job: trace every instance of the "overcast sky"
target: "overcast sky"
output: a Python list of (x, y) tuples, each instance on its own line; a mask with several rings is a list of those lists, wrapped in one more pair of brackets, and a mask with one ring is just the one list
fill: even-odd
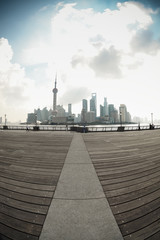
[(57, 85), (58, 91), (58, 104), (62, 104), (67, 111), (67, 103), (72, 103), (72, 109), (74, 113), (80, 113), (83, 98), (90, 99), (92, 93), (97, 93), (98, 105), (102, 104), (106, 96), (109, 104), (114, 104), (117, 110), (120, 104), (126, 104), (128, 110), (132, 116), (149, 117), (153, 113), (155, 118), (160, 119), (160, 32), (159, 28), (160, 16), (160, 6), (159, 1), (146, 1), (85, 0), (69, 1), (47, 0), (2, 0), (0, 6), (0, 117), (6, 114), (8, 121), (25, 121), (27, 117), (27, 112), (33, 112), (35, 108), (52, 107), (52, 101), (53, 97), (52, 92), (55, 76), (57, 71), (58, 81)]

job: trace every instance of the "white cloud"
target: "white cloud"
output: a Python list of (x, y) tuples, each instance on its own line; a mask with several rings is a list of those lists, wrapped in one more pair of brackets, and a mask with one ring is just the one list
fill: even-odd
[(88, 98), (88, 97), (90, 94), (89, 90), (87, 88), (83, 87), (75, 87), (71, 89), (68, 89), (62, 96), (60, 100), (65, 106), (69, 103), (76, 104), (82, 101), (83, 98)]
[(28, 48), (24, 49), (22, 52), (22, 62), (23, 64), (28, 66), (31, 65), (35, 65), (44, 63), (48, 63), (52, 57), (52, 48), (48, 46), (47, 45), (43, 40), (37, 41), (34, 40)]
[(101, 50), (98, 55), (93, 58), (90, 63), (90, 66), (94, 71), (97, 77), (98, 76), (106, 78), (121, 78), (121, 74), (120, 65), (121, 58), (119, 52), (114, 49), (114, 47), (110, 47), (108, 50), (104, 49)]
[[(56, 15), (52, 18), (53, 53), (55, 61), (60, 65), (64, 62), (72, 63), (74, 67), (79, 61), (88, 63), (90, 62), (89, 58), (94, 58), (99, 55), (101, 50), (105, 48), (107, 50), (112, 46), (116, 49), (125, 53), (130, 51), (130, 42), (138, 29), (145, 29), (153, 23), (151, 16), (150, 17), (151, 10), (147, 10), (141, 5), (134, 2), (126, 2), (118, 5), (118, 10), (113, 10), (107, 9), (102, 13), (93, 11), (93, 9), (81, 9), (83, 10), (76, 9), (76, 4), (67, 4), (62, 7)], [(136, 28), (129, 28), (130, 25), (135, 25), (136, 23)]]
[[(125, 103), (129, 109), (133, 110), (133, 114), (142, 114), (142, 107), (135, 107), (135, 103), (134, 94), (139, 103), (143, 92), (143, 105), (148, 104), (148, 98), (149, 90), (144, 91), (144, 86), (149, 87), (150, 78), (155, 85), (158, 85), (159, 68), (157, 64), (159, 60), (159, 43), (149, 31), (149, 27), (154, 23), (151, 14), (156, 14), (149, 8), (145, 8), (142, 4), (132, 1), (128, 1), (123, 3), (119, 3), (116, 10), (105, 9), (103, 12), (97, 12), (91, 8), (85, 9), (78, 9), (75, 3), (71, 4), (67, 4), (59, 3), (51, 21), (51, 32), (47, 36), (52, 38), (45, 38), (42, 36), (38, 38), (34, 38), (23, 51), (23, 63), (27, 66), (35, 66), (38, 70), (37, 64), (46, 64), (46, 72), (53, 78), (57, 70), (58, 74), (58, 100), (60, 104), (77, 103), (79, 100), (79, 108), (77, 112), (81, 111), (81, 98), (89, 96), (89, 92), (96, 92), (101, 97), (107, 97), (116, 104)], [(47, 93), (52, 90), (48, 86), (49, 77), (44, 82), (42, 87), (38, 86), (36, 91), (40, 93), (35, 93), (34, 88), (30, 93), (32, 100), (36, 95), (36, 100), (31, 101), (34, 109), (38, 103), (42, 106), (48, 105), (49, 101), (52, 103), (52, 96)], [(11, 71), (13, 81), (13, 68), (15, 69), (16, 65), (11, 63), (13, 53), (11, 47), (5, 43), (5, 58), (6, 64), (2, 63), (6, 69), (7, 74)], [(21, 77), (22, 81), (16, 83), (16, 86), (20, 87), (24, 90), (22, 82), (27, 83), (24, 70), (17, 64), (18, 77), (21, 72)], [(5, 79), (11, 84), (9, 76)], [(47, 101), (42, 101), (42, 94)], [(152, 104), (156, 105), (152, 98)], [(145, 110), (147, 113), (147, 106)]]
[(131, 44), (131, 46), (133, 50), (133, 52), (144, 52), (148, 54), (156, 54), (159, 49), (160, 51), (160, 40), (156, 40), (154, 39), (154, 35), (152, 31), (150, 30), (139, 30), (141, 31), (137, 31), (135, 35), (132, 39)]
[[(23, 50), (23, 55), (24, 63), (28, 65), (51, 62), (51, 60), (59, 66), (65, 63), (68, 66), (79, 52), (82, 51), (81, 57), (88, 60), (88, 58), (94, 57), (98, 55), (100, 50), (104, 48), (109, 49), (112, 45), (116, 49), (127, 53), (130, 49), (130, 42), (138, 29), (145, 29), (153, 23), (150, 13), (152, 13), (151, 9), (146, 9), (141, 5), (134, 2), (126, 2), (117, 4), (118, 10), (113, 10), (107, 9), (102, 12), (97, 12), (90, 8), (88, 9), (77, 9), (75, 3), (69, 4), (65, 4), (59, 3), (57, 6), (57, 11), (52, 19), (51, 23), (52, 39), (43, 40), (43, 37), (35, 39)], [(130, 27), (131, 25), (136, 27)]]
[(49, 7), (49, 5), (45, 5), (47, 6), (43, 6), (43, 7), (39, 9), (39, 12), (43, 12), (47, 10)]
[(128, 1), (130, 2), (118, 3), (117, 5), (119, 9), (119, 12), (118, 12), (120, 24), (125, 24), (130, 25), (128, 24), (133, 24), (137, 23), (138, 28), (141, 29), (145, 29), (150, 25), (153, 23), (152, 17), (149, 15), (154, 13), (154, 11), (153, 10), (149, 8), (145, 8), (141, 3), (133, 1)]
[(8, 39), (2, 38), (0, 40), (0, 99), (1, 97), (0, 106), (0, 110), (1, 108), (0, 115), (2, 115), (7, 114), (8, 118), (8, 120), (11, 119), (14, 121), (24, 118), (24, 113), (26, 116), (26, 110), (27, 104), (29, 99), (30, 89), (33, 86), (32, 81), (25, 76), (25, 72), (23, 68), (18, 64), (14, 63), (11, 62), (13, 54), (13, 51), (7, 40)]
[(10, 45), (9, 47), (8, 40), (4, 38), (1, 38), (0, 41), (0, 54), (1, 52), (0, 57), (0, 71), (3, 72), (7, 71), (10, 67), (11, 64), (10, 63), (11, 60), (13, 55), (13, 51), (12, 50)]

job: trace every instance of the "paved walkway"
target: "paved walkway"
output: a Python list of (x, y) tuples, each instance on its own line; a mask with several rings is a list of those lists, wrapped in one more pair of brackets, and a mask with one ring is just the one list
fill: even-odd
[(122, 240), (123, 238), (118, 227), (105, 196), (90, 158), (81, 134), (75, 133), (69, 149), (55, 193), (39, 239), (42, 240), (83, 240)]

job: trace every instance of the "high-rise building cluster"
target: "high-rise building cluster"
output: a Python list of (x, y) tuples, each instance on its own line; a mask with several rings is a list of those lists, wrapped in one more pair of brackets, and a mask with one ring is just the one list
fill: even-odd
[(72, 105), (70, 102), (68, 105), (68, 111), (66, 112), (62, 105), (57, 105), (57, 95), (58, 91), (57, 86), (57, 76), (56, 74), (54, 89), (53, 87), (52, 93), (53, 91), (53, 108), (49, 110), (46, 107), (41, 110), (40, 108), (34, 110), (34, 113), (28, 113), (27, 123), (37, 123), (37, 121), (46, 124), (44, 123), (49, 124), (74, 123), (72, 122), (85, 124), (88, 123), (127, 123), (131, 122), (131, 116), (127, 109), (126, 105), (122, 104), (120, 105), (119, 110), (119, 112), (114, 106), (114, 104), (108, 104), (107, 99), (105, 96), (103, 105), (100, 105), (100, 116), (97, 116), (97, 96), (96, 92), (91, 94), (91, 98), (89, 101), (89, 107), (88, 104), (88, 100), (83, 98), (82, 103), (82, 109), (80, 114), (76, 117), (76, 115), (72, 113)]
[(131, 116), (127, 109), (126, 105), (122, 104), (121, 104), (119, 108), (119, 113), (118, 111), (114, 106), (114, 104), (109, 104), (107, 103), (107, 99), (105, 96), (103, 105), (100, 105), (100, 115), (98, 118), (97, 113), (97, 98), (96, 93), (92, 93), (92, 95), (90, 101), (90, 111), (88, 111), (88, 101), (85, 99), (82, 100), (82, 101), (81, 122), (88, 123), (98, 122), (107, 123), (120, 123), (118, 122), (124, 123), (131, 122)]

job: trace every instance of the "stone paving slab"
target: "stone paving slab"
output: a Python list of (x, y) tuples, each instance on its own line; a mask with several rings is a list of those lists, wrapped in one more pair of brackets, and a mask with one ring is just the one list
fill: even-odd
[(97, 181), (97, 177), (95, 175), (95, 171), (92, 164), (66, 164), (63, 168), (62, 173), (59, 180), (59, 184), (58, 185), (55, 193), (54, 198), (73, 199), (81, 199), (100, 198), (105, 197), (103, 192), (99, 181)]
[(86, 147), (81, 134), (79, 133), (75, 133), (73, 137), (73, 139), (70, 146), (70, 150), (73, 151), (71, 150), (76, 151), (80, 151), (80, 152), (82, 151), (86, 151)]
[(83, 163), (86, 164), (91, 163), (91, 158), (90, 160), (89, 154), (86, 154), (86, 150), (76, 150), (75, 148), (75, 151), (69, 151), (66, 159), (65, 163), (71, 163), (76, 164), (81, 163), (79, 164)]
[[(122, 240), (123, 238), (118, 227), (105, 196), (103, 190), (93, 166), (81, 134), (79, 133), (75, 133), (72, 140), (59, 181), (45, 222), (41, 233), (40, 240), (79, 240)], [(82, 151), (84, 155), (80, 155)], [(75, 156), (77, 157), (75, 161)]]
[(40, 240), (98, 240), (121, 240), (123, 239), (116, 224), (115, 225), (115, 220), (108, 205), (107, 201), (103, 197), (103, 199), (79, 200), (68, 200), (54, 199), (52, 202), (43, 230), (41, 235)]

